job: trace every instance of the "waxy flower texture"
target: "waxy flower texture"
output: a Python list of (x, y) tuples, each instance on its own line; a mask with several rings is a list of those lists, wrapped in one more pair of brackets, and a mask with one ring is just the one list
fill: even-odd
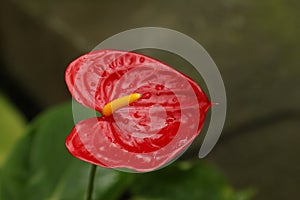
[(94, 117), (83, 120), (76, 124), (66, 139), (66, 147), (72, 155), (80, 159), (105, 168), (124, 168), (138, 172), (147, 172), (161, 168), (182, 154), (199, 134), (203, 125), (207, 110), (212, 105), (200, 87), (190, 78), (159, 61), (141, 54), (112, 50), (98, 50), (86, 54), (73, 61), (68, 67), (65, 74), (65, 79), (69, 90), (73, 98), (82, 105), (101, 113), (101, 117)]

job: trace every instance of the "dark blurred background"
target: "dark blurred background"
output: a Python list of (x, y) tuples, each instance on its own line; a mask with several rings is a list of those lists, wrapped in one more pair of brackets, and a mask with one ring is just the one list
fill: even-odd
[(64, 0), (56, 1), (45, 0), (37, 1), (8, 0), (1, 2), (0, 13), (0, 41), (1, 47), (0, 62), (1, 66), (0, 77), (0, 89), (23, 113), (29, 121), (44, 109), (65, 101), (71, 99), (64, 82), (64, 72), (69, 62), (84, 53), (89, 51), (106, 38), (125, 30), (138, 27), (151, 26), (170, 28), (189, 35), (203, 45), (217, 64), (224, 80), (228, 98), (228, 113), (224, 131), (216, 147), (205, 160), (215, 163), (224, 173), (236, 188), (252, 187), (257, 189), (256, 200), (270, 199), (277, 200), (298, 198), (300, 183), (300, 89), (300, 68), (299, 64), (300, 56), (300, 0), (256, 0), (181, 1), (177, 0), (155, 1), (127, 1), (122, 3), (115, 1), (68, 1)]

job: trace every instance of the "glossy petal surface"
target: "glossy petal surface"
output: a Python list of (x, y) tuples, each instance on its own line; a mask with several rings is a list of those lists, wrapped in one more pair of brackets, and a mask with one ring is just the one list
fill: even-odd
[(139, 54), (110, 50), (100, 50), (84, 55), (70, 64), (66, 72), (66, 81), (69, 89), (75, 99), (82, 104), (101, 112), (104, 105), (117, 98), (134, 93), (141, 93), (143, 97), (131, 104), (118, 110), (108, 117), (94, 118), (83, 120), (75, 126), (66, 141), (67, 148), (74, 156), (89, 162), (108, 168), (127, 168), (141, 172), (154, 170), (162, 166), (177, 156), (188, 147), (198, 134), (203, 124), (206, 112), (211, 105), (207, 98), (198, 85), (189, 78), (157, 60)]

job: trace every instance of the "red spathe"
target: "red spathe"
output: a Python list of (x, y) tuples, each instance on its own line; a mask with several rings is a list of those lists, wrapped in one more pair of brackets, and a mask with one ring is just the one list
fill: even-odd
[(101, 112), (104, 105), (120, 97), (139, 92), (143, 96), (133, 103), (114, 112), (112, 116), (86, 119), (76, 124), (66, 141), (67, 148), (72, 155), (78, 158), (97, 165), (108, 168), (127, 168), (135, 171), (144, 172), (151, 171), (159, 168), (178, 156), (189, 146), (199, 133), (202, 127), (206, 113), (211, 104), (206, 96), (197, 84), (188, 77), (159, 61), (136, 53), (111, 50), (98, 50), (84, 55), (74, 61), (68, 66), (65, 77), (67, 85), (74, 99), (85, 106)]

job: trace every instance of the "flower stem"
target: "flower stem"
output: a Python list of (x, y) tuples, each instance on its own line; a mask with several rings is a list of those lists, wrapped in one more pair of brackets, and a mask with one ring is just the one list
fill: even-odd
[(97, 165), (96, 167), (96, 165), (92, 165), (90, 171), (89, 180), (88, 184), (87, 193), (86, 200), (92, 200), (93, 188), (94, 184), (94, 180), (96, 172)]

